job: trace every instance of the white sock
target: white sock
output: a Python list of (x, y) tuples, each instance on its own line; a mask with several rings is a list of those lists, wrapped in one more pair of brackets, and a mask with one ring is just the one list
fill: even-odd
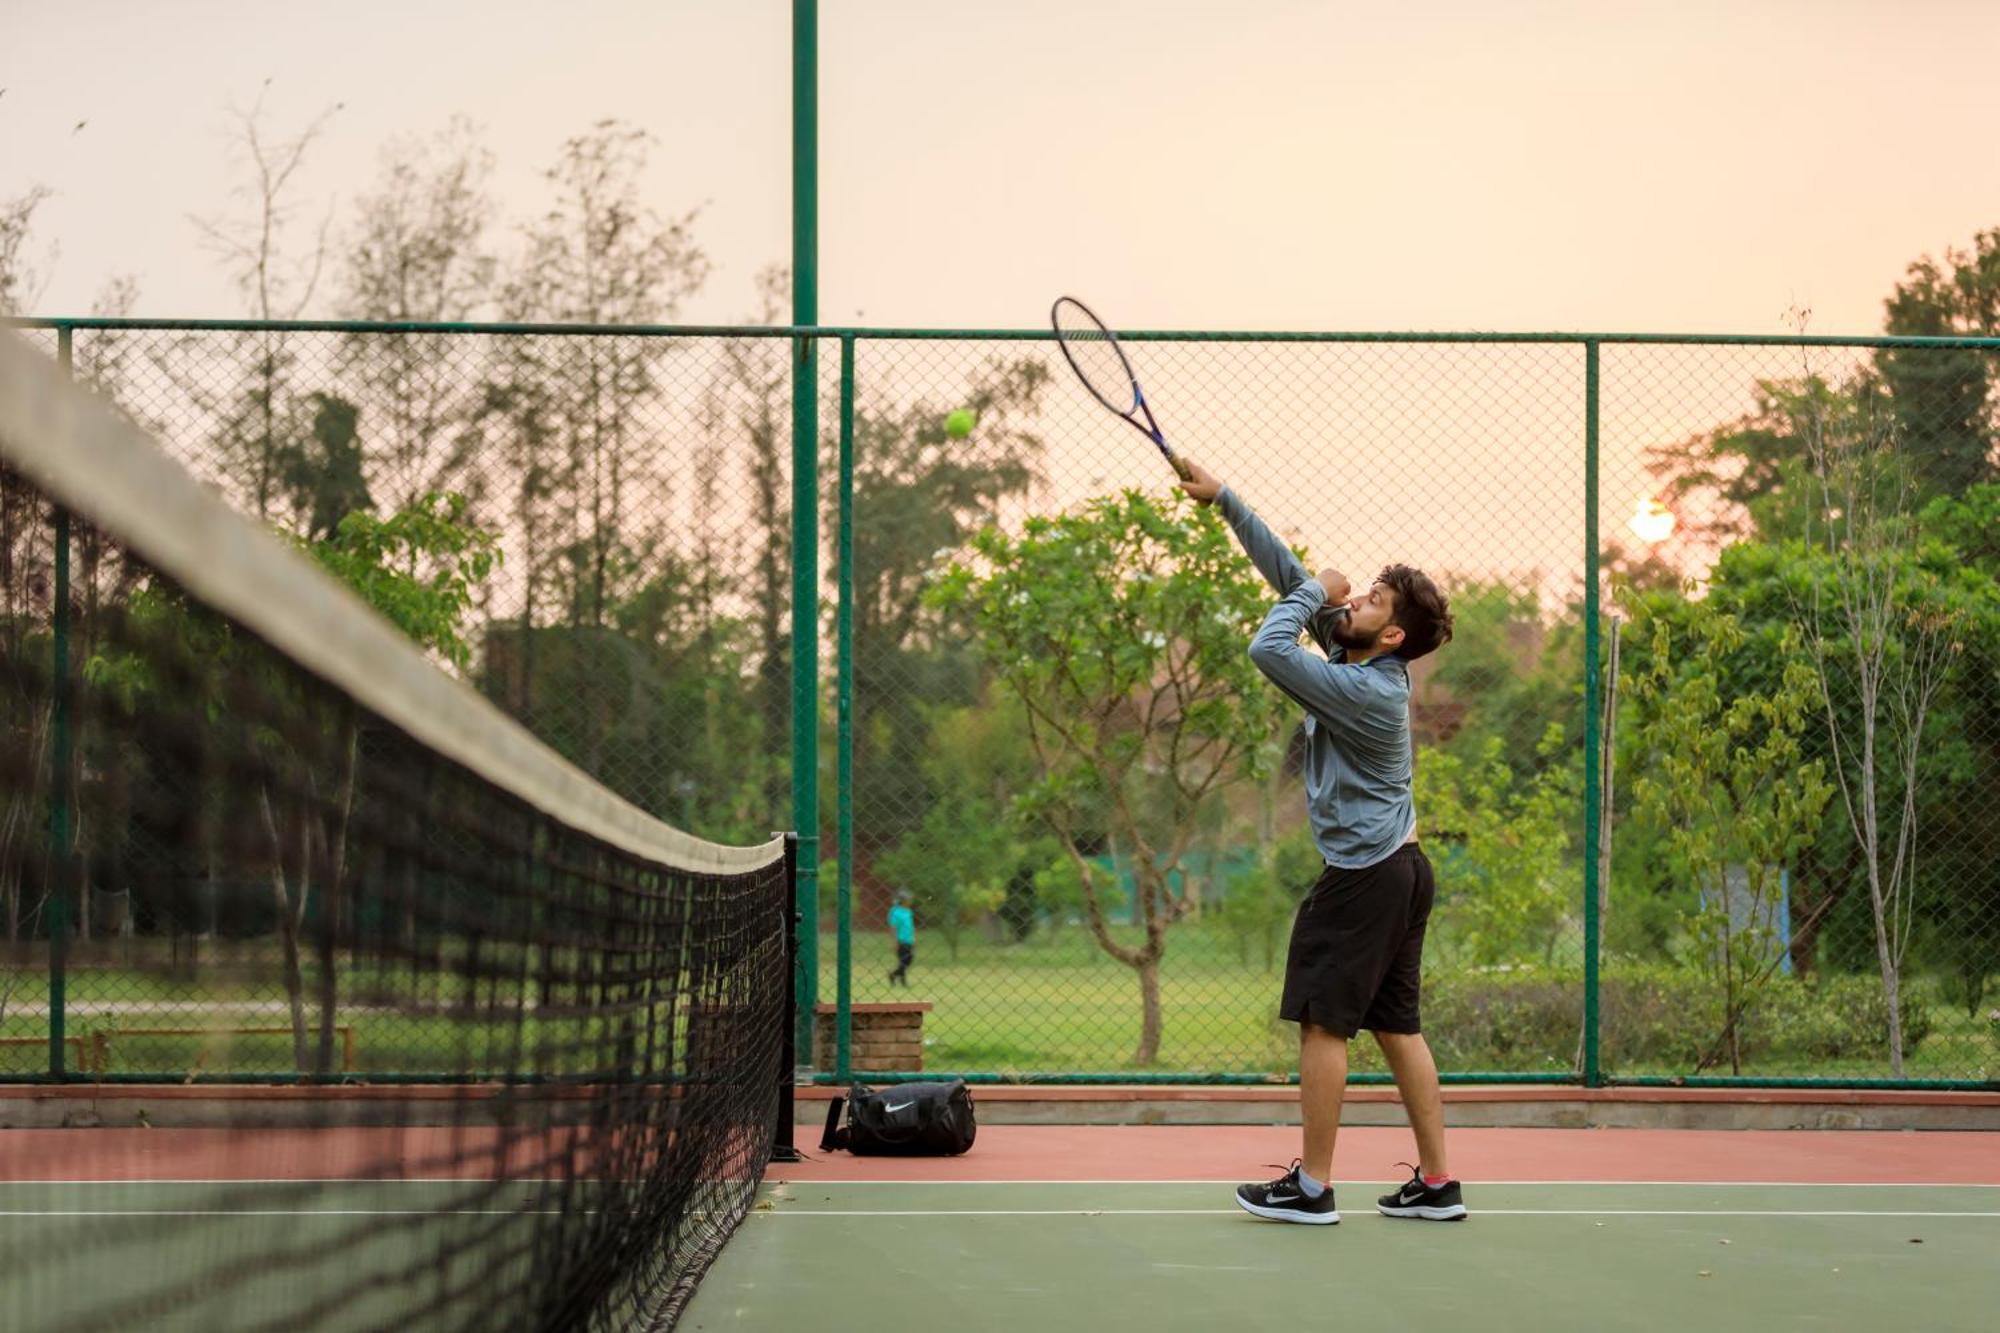
[(1325, 1183), (1319, 1181), (1307, 1174), (1301, 1166), (1299, 1173), (1299, 1180), (1303, 1194), (1309, 1199), (1316, 1199), (1324, 1193), (1328, 1187)]

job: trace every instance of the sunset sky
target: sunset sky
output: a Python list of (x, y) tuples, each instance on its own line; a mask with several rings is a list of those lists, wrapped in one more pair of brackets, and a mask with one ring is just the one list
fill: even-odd
[[(2000, 6), (1979, 0), (1374, 3), (1154, 0), (821, 0), (822, 318), (829, 323), (1017, 327), (1038, 324), (1055, 293), (1082, 292), (1128, 326), (1198, 328), (1560, 329), (1779, 332), (1788, 307), (1811, 306), (1817, 332), (1875, 332), (1882, 298), (1908, 262), (2000, 221)], [(236, 0), (0, 0), (0, 199), (48, 185), (38, 237), (59, 245), (38, 310), (81, 314), (110, 274), (136, 274), (142, 315), (228, 316), (245, 307), (188, 219), (227, 208), (229, 105), (248, 106), (267, 77), (273, 128), (293, 129), (340, 102), (304, 184), (317, 213), (366, 189), (383, 142), (470, 115), (497, 156), (502, 240), (542, 205), (540, 173), (563, 139), (602, 117), (620, 117), (657, 134), (648, 191), (663, 216), (701, 208), (695, 234), (717, 267), (683, 317), (734, 321), (751, 310), (753, 273), (789, 252), (789, 4), (784, 0), (462, 0), (247, 3)]]

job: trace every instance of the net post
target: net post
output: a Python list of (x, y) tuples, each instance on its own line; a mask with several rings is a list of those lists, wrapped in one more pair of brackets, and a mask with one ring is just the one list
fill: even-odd
[[(51, 869), (47, 923), (49, 935), (49, 1077), (57, 1082), (66, 1079), (66, 961), (71, 860), (70, 773), (73, 747), (69, 655), (71, 623), (69, 513), (58, 503), (53, 512), (52, 676), (54, 687), (51, 715), (51, 804), (50, 809)], [(60, 374), (66, 380), (73, 376), (73, 330), (67, 324), (57, 329), (57, 356)]]
[(853, 431), (854, 391), (854, 338), (845, 334), (840, 340), (840, 380), (837, 663), (838, 674), (837, 939), (835, 1042), (835, 1073), (843, 1086), (851, 1078), (852, 974), (853, 737), (853, 652), (852, 607), (854, 591), (852, 538), (854, 486)]
[(1599, 528), (1600, 346), (1596, 341), (1585, 342), (1585, 597), (1584, 708), (1586, 732), (1584, 742), (1584, 958), (1583, 1035), (1580, 1075), (1586, 1088), (1603, 1086), (1600, 1058), (1600, 933), (1601, 753), (1600, 687), (1601, 631)]
[(785, 836), (785, 871), (783, 897), (781, 905), (781, 935), (786, 962), (785, 1013), (779, 1074), (777, 1114), (774, 1123), (771, 1161), (790, 1163), (803, 1160), (796, 1146), (795, 1119), (795, 1088), (797, 1080), (797, 1025), (800, 957), (799, 940), (800, 915), (795, 904), (798, 876), (799, 836), (789, 831)]

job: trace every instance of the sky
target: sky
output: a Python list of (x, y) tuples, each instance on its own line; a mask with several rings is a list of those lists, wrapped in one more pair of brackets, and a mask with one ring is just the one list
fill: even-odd
[[(2000, 222), (2000, 5), (1981, 0), (1360, 3), (1269, 0), (820, 0), (821, 320), (882, 326), (1039, 326), (1054, 295), (1075, 291), (1130, 328), (1784, 332), (1787, 310), (1807, 306), (1815, 333), (1877, 332), (1882, 300), (1908, 263)], [(281, 132), (341, 103), (300, 184), (317, 212), (366, 190), (383, 143), (469, 115), (496, 156), (500, 212), (515, 225), (542, 207), (541, 172), (566, 137), (611, 116), (657, 135), (646, 193), (663, 217), (700, 209), (695, 231), (715, 273), (681, 312), (688, 321), (739, 321), (754, 307), (753, 274), (790, 253), (790, 5), (787, 0), (346, 0), (0, 1), (0, 200), (46, 185), (38, 235), (59, 246), (38, 311), (79, 315), (114, 273), (138, 278), (138, 315), (223, 318), (246, 308), (190, 219), (230, 210), (230, 114), (260, 95)]]

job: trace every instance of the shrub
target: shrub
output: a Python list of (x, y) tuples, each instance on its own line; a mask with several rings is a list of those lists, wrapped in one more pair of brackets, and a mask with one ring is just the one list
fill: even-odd
[[(1576, 1055), (1582, 1019), (1583, 988), (1580, 970), (1561, 969), (1468, 973), (1434, 980), (1424, 995), (1425, 1030), (1442, 1066), (1460, 1069), (1570, 1068)], [(1888, 1036), (1887, 1006), (1876, 978), (1865, 976), (1822, 976), (1805, 979), (1775, 977), (1743, 1019), (1742, 1046), (1746, 1058), (1771, 1066), (1885, 1056)], [(1720, 984), (1685, 970), (1656, 965), (1608, 968), (1601, 978), (1601, 1047), (1613, 1067), (1649, 1066), (1689, 1073), (1715, 1043), (1724, 1008)], [(1932, 1015), (1922, 996), (1907, 990), (1902, 998), (1906, 1048), (1913, 1050), (1932, 1031)]]

